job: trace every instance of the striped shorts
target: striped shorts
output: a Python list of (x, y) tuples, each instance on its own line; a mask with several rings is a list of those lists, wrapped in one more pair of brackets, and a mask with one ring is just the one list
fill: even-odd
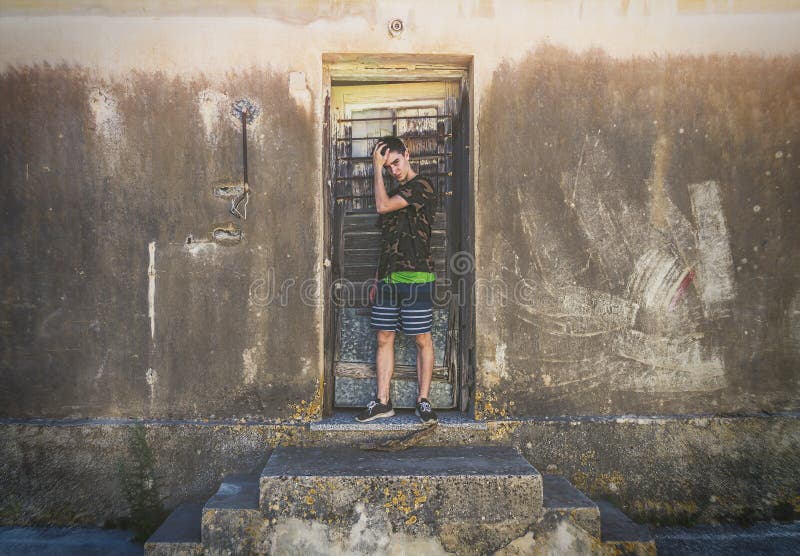
[(380, 280), (377, 284), (375, 301), (372, 307), (370, 324), (372, 329), (402, 332), (407, 336), (411, 336), (430, 332), (432, 328), (433, 306), (432, 294), (434, 282), (412, 284), (408, 283), (390, 283)]

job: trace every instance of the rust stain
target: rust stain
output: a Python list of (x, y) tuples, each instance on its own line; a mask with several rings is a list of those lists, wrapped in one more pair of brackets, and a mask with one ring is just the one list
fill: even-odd
[(665, 187), (666, 173), (668, 169), (671, 150), (671, 142), (667, 133), (662, 131), (659, 135), (653, 147), (653, 171), (649, 186), (650, 192), (650, 222), (658, 228), (665, 229), (665, 212), (666, 194)]

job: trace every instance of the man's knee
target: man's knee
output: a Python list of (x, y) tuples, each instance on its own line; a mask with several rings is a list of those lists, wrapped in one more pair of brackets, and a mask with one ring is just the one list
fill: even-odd
[(432, 335), (431, 331), (426, 333), (415, 335), (415, 341), (418, 348), (423, 349), (432, 346)]
[(378, 346), (383, 346), (393, 344), (395, 335), (395, 331), (382, 330), (377, 331), (377, 340)]

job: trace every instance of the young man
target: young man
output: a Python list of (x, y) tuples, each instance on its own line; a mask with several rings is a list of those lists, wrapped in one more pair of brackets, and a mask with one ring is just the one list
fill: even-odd
[[(398, 137), (383, 137), (373, 150), (374, 180), (374, 193), (381, 231), (381, 254), (377, 275), (376, 296), (372, 307), (371, 327), (377, 331), (377, 396), (356, 418), (360, 423), (394, 415), (390, 394), (390, 383), (394, 368), (394, 341), (396, 330), (415, 337), (417, 348), (418, 398), (416, 405), (416, 413), (425, 425), (437, 422), (437, 417), (428, 400), (431, 385), (434, 357), (432, 335), (432, 295), (435, 278), (431, 253), (431, 228), (436, 208), (436, 195), (431, 181), (417, 174), (410, 166), (409, 153), (404, 143)], [(382, 172), (383, 167), (388, 167), (399, 185), (390, 196), (384, 184)]]

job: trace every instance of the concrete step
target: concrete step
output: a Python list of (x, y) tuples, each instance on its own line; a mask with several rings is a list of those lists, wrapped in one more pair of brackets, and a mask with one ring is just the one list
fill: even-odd
[(546, 514), (554, 514), (557, 519), (568, 518), (575, 524), (591, 535), (599, 539), (601, 535), (601, 523), (599, 507), (590, 499), (575, 487), (565, 478), (561, 476), (547, 474), (542, 476), (543, 482), (543, 506)]
[(512, 448), (467, 446), (463, 447), (422, 447), (393, 452), (360, 450), (355, 448), (276, 448), (260, 477), (260, 505), (265, 517), (273, 523), (289, 523), (293, 520), (323, 524), (328, 530), (342, 530), (341, 536), (349, 536), (364, 528), (383, 531), (382, 538), (400, 535), (406, 538), (442, 539), (445, 546), (470, 546), (480, 554), (522, 535), (537, 522), (543, 512), (542, 477), (536, 470)]
[(656, 556), (656, 544), (648, 526), (635, 523), (611, 503), (606, 501), (598, 501), (597, 504), (600, 510), (601, 532), (601, 541), (607, 553), (623, 555), (640, 556)]
[[(355, 418), (363, 408), (355, 409), (346, 409), (338, 408), (331, 416), (309, 423), (309, 430), (322, 433), (334, 440), (337, 433), (346, 432), (361, 432), (362, 443), (374, 441), (376, 437), (372, 433), (420, 430), (428, 426), (422, 423), (412, 409), (396, 409), (396, 414), (389, 418), (378, 419), (364, 423), (357, 422)], [(464, 442), (458, 435), (458, 431), (468, 431), (480, 433), (488, 430), (487, 421), (478, 421), (457, 410), (437, 410), (438, 424), (438, 432), (444, 435), (449, 435), (455, 438), (446, 437), (447, 445), (460, 445)], [(481, 436), (482, 443), (486, 443), (485, 438)], [(345, 444), (354, 445), (350, 442)]]
[(213, 552), (220, 554), (241, 554), (264, 553), (267, 551), (259, 549), (259, 539), (263, 539), (262, 530), (270, 525), (264, 519), (259, 506), (259, 474), (235, 474), (225, 477), (217, 491), (202, 508), (202, 538), (204, 547), (213, 547)]
[(147, 540), (144, 546), (144, 553), (148, 556), (193, 556), (202, 554), (201, 533), (201, 520), (202, 504), (188, 503), (177, 507), (151, 537)]
[(494, 555), (565, 553), (580, 555), (631, 554), (655, 554), (655, 545), (647, 527), (636, 525), (610, 504), (595, 504), (561, 476), (541, 475), (512, 448), (483, 446), (428, 446), (395, 451), (366, 450), (349, 447), (313, 448), (275, 448), (261, 475), (233, 475), (226, 477), (213, 497), (202, 507), (180, 507), (146, 544), (146, 554), (326, 554), (335, 553), (365, 555), (399, 553)]

